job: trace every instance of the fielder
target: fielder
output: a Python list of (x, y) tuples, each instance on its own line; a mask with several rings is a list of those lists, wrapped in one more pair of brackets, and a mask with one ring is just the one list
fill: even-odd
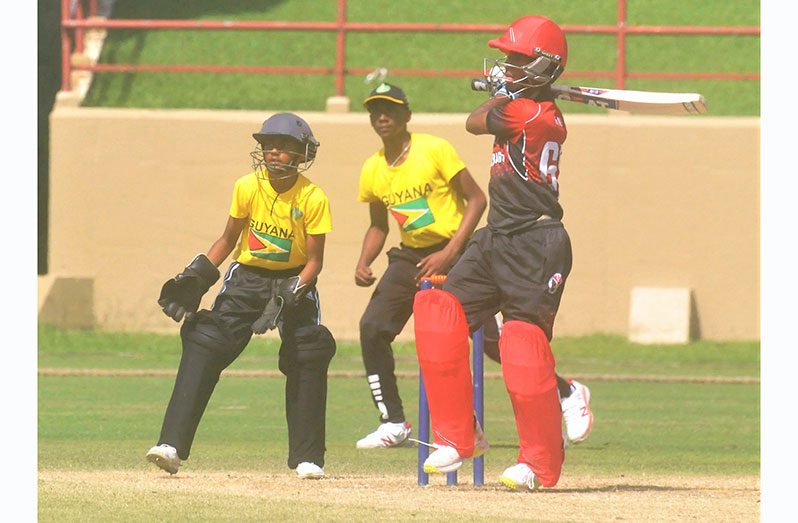
[(558, 388), (554, 358), (549, 344), (553, 333), (553, 324), (572, 265), (571, 242), (562, 222), (563, 210), (559, 203), (559, 161), (567, 131), (562, 115), (554, 101), (549, 85), (563, 72), (567, 59), (567, 43), (561, 28), (543, 16), (525, 16), (513, 22), (502, 36), (488, 43), (507, 55), (495, 64), (492, 97), (469, 114), (465, 127), (471, 134), (494, 134), (489, 190), (488, 226), (477, 231), (441, 289), (416, 294), (414, 306), (417, 352), (428, 397), (436, 450), (424, 462), (424, 471), (444, 473), (456, 470), (480, 448), (482, 436), (474, 421), (468, 335), (500, 310), (504, 319), (499, 345), (503, 377), (513, 406), (520, 447), (517, 462), (502, 473), (501, 482), (510, 489), (556, 486), (564, 459), (562, 421), (569, 402), (582, 407), (567, 428), (574, 441), (586, 438), (592, 426), (588, 389), (575, 381)]
[[(320, 323), (320, 303), (315, 284), (322, 269), (325, 237), (331, 230), (329, 202), (323, 191), (302, 174), (314, 161), (319, 145), (307, 123), (293, 113), (279, 113), (268, 118), (253, 136), (258, 143), (252, 154), (254, 171), (236, 180), (231, 206), (224, 231), (205, 254), (198, 254), (182, 272), (164, 284), (158, 301), (166, 315), (179, 322), (185, 317), (181, 330), (182, 355), (172, 395), (166, 411), (158, 444), (146, 452), (147, 459), (171, 474), (177, 473), (182, 460), (188, 459), (196, 430), (221, 373), (239, 356), (254, 334), (277, 328), (280, 334), (279, 369), (286, 377), (285, 400), (289, 443), (287, 464), (301, 478), (320, 478), (324, 476), (327, 369), (337, 347), (329, 330)], [(235, 250), (234, 259), (225, 276), (224, 283), (210, 310), (197, 310), (202, 297), (219, 278), (218, 266)]]
[(364, 101), (375, 133), (381, 138), (383, 147), (366, 160), (361, 169), (358, 200), (369, 204), (370, 224), (365, 234), (359, 259), (355, 271), (355, 283), (365, 288), (377, 281), (370, 266), (383, 249), (389, 231), (388, 218), (390, 212), (400, 227), (401, 243), (387, 252), (389, 262), (360, 320), (360, 343), (371, 397), (379, 413), (380, 424), (376, 430), (356, 442), (358, 449), (387, 448), (405, 445), (411, 433), (410, 424), (406, 421), (394, 371), (395, 365), (391, 344), (410, 317), (419, 278), (433, 274), (445, 274), (460, 255), (486, 207), (486, 198), (452, 145), (443, 138), (409, 131), (407, 127), (412, 115), (406, 94), (398, 86), (382, 83), (374, 89)]

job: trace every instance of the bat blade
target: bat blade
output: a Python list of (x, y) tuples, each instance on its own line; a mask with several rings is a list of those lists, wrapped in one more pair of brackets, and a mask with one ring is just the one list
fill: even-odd
[(591, 87), (560, 85), (552, 85), (552, 90), (556, 98), (605, 108), (639, 114), (671, 115), (686, 114), (699, 114), (707, 112), (707, 106), (706, 99), (699, 93), (677, 93), (608, 89)]

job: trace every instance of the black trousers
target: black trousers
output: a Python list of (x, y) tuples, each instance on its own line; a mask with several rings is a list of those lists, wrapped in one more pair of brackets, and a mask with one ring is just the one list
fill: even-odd
[[(234, 262), (227, 271), (222, 289), (216, 298), (211, 309), (200, 311), (184, 323), (181, 332), (183, 351), (173, 391), (164, 417), (159, 444), (169, 444), (176, 448), (181, 459), (188, 459), (196, 430), (221, 373), (242, 353), (252, 336), (251, 325), (261, 314), (266, 304), (276, 292), (281, 281), (299, 273), (301, 268), (284, 271), (271, 271), (243, 265)], [(288, 467), (294, 468), (303, 461), (312, 462), (320, 466), (324, 465), (327, 385), (327, 364), (313, 365), (310, 372), (296, 364), (298, 348), (295, 339), (306, 339), (294, 334), (310, 327), (320, 325), (319, 299), (315, 285), (311, 285), (306, 295), (294, 309), (284, 311), (282, 323), (278, 325), (282, 342), (280, 349), (280, 369), (286, 376), (286, 414), (289, 436)]]
[[(485, 353), (496, 361), (500, 360), (498, 348), (498, 332), (495, 314), (500, 311), (504, 321), (517, 320), (529, 322), (539, 326), (550, 341), (553, 336), (553, 326), (567, 279), (572, 267), (572, 250), (569, 236), (561, 221), (549, 219), (534, 223), (529, 229), (509, 235), (495, 233), (486, 227), (476, 231), (457, 263), (450, 271), (443, 288), (456, 296), (462, 304), (471, 332), (483, 325)], [(557, 386), (561, 399), (571, 395), (570, 383), (557, 374)]]
[(472, 331), (500, 311), (505, 321), (516, 320), (529, 322), (539, 326), (550, 341), (553, 335), (553, 326), (566, 282), (572, 267), (572, 253), (570, 239), (562, 223), (557, 220), (546, 220), (536, 223), (527, 230), (510, 235), (496, 233), (484, 227), (475, 233), (457, 263), (450, 271), (443, 288), (456, 296), (462, 305)]
[(445, 244), (426, 249), (415, 249), (404, 246), (391, 248), (387, 253), (389, 262), (386, 270), (380, 279), (360, 320), (360, 339), (362, 355), (372, 400), (379, 411), (381, 422), (401, 422), (405, 420), (402, 402), (399, 394), (395, 372), (395, 363), (391, 343), (404, 327), (411, 316), (414, 296), (417, 290), (415, 277), (418, 272), (416, 265), (422, 258), (443, 248)]

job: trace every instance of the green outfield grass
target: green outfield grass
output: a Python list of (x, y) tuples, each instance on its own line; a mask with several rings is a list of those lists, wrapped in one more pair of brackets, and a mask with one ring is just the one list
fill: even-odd
[[(575, 448), (567, 466), (577, 471), (616, 472), (630, 469), (705, 474), (754, 474), (758, 471), (759, 433), (759, 386), (735, 384), (692, 384), (591, 382), (597, 428), (587, 444)], [(46, 468), (143, 468), (140, 454), (156, 439), (173, 380), (167, 377), (44, 377), (39, 378), (39, 466)], [(224, 377), (220, 383), (200, 429), (191, 466), (216, 469), (232, 462), (232, 468), (280, 470), (284, 465), (286, 439), (283, 408), (282, 378)], [(554, 346), (561, 374), (612, 372), (630, 375), (759, 376), (759, 343), (696, 342), (686, 346), (648, 347), (628, 343), (619, 337), (595, 336), (559, 340)], [(178, 336), (67, 331), (39, 328), (39, 367), (57, 368), (177, 369), (180, 347)], [(415, 460), (412, 452), (391, 453), (373, 460), (354, 451), (353, 442), (378, 423), (363, 378), (333, 378), (330, 382), (329, 415), (329, 463), (341, 472), (407, 472)], [(497, 466), (511, 459), (516, 444), (511, 407), (501, 380), (486, 380), (486, 423), (494, 446)], [(275, 370), (277, 345), (273, 340), (255, 339), (230, 369)], [(340, 343), (331, 369), (363, 372), (356, 343)], [(399, 382), (408, 414), (414, 425), (417, 417), (417, 380), (404, 378)], [(413, 371), (417, 368), (412, 343), (402, 343), (395, 345), (399, 370)], [(498, 371), (500, 366), (489, 360), (487, 371)], [(250, 462), (250, 454), (260, 458)]]
[[(83, 105), (111, 107), (324, 110), (325, 100), (336, 93), (333, 76), (217, 74), (193, 73), (101, 73), (97, 75)], [(110, 30), (100, 61), (104, 63), (224, 65), (254, 66), (277, 65), (332, 67), (335, 61), (335, 37), (334, 33), (285, 31), (266, 33), (247, 31), (148, 31)], [(546, 14), (561, 24), (615, 24), (617, 1), (609, 0), (568, 4), (551, 0), (536, 2), (532, 13), (528, 1), (508, 0), (500, 5), (457, 0), (435, 2), (408, 0), (399, 4), (386, 0), (348, 0), (347, 19), (356, 22), (508, 23), (526, 14)], [(472, 69), (477, 75), (481, 70), (483, 57), (499, 57), (485, 42), (493, 36), (482, 33), (453, 34), (435, 33), (351, 33), (347, 35), (346, 62), (348, 68)], [(634, 35), (627, 42), (627, 67), (630, 72), (758, 72), (760, 47), (758, 36), (686, 36)], [(145, 0), (117, 3), (114, 18), (147, 19), (335, 21), (335, 2), (310, 0), (239, 1), (223, 5), (210, 0), (176, 3)], [(686, 0), (629, 0), (627, 14), (629, 25), (652, 25), (759, 26), (759, 0), (693, 2)], [(700, 92), (708, 98), (711, 115), (759, 115), (759, 81), (711, 81), (628, 80), (627, 89)], [(467, 112), (484, 98), (484, 93), (471, 93), (466, 79), (401, 77), (392, 76), (406, 91), (416, 112)], [(570, 34), (568, 71), (614, 70), (616, 55), (615, 37), (611, 35)], [(369, 91), (362, 77), (347, 76), (346, 93), (352, 100), (352, 110), (361, 111), (359, 100)], [(610, 79), (568, 78), (567, 73), (561, 82), (612, 88)], [(578, 104), (561, 103), (564, 112), (604, 112)]]
[[(759, 342), (727, 342), (697, 341), (684, 345), (648, 346), (631, 343), (619, 336), (597, 335), (587, 337), (555, 338), (552, 343), (560, 372), (575, 374), (618, 374), (633, 375), (759, 377)], [(64, 331), (48, 327), (40, 327), (38, 332), (39, 342), (39, 367), (51, 368), (146, 369), (176, 369), (180, 354), (180, 340), (178, 335), (165, 335), (138, 333), (112, 333), (85, 331)], [(259, 369), (276, 370), (279, 344), (276, 340), (255, 337), (241, 356), (230, 368), (246, 370)], [(358, 343), (340, 341), (331, 366), (331, 370), (350, 371), (363, 371)], [(400, 342), (393, 345), (398, 371), (414, 371), (417, 367), (414, 343)], [(485, 370), (499, 372), (499, 364), (486, 359)]]
[[(668, 384), (591, 382), (596, 426), (588, 441), (569, 450), (566, 468), (569, 474), (600, 474), (641, 472), (688, 475), (755, 475), (759, 467), (759, 385)], [(160, 377), (40, 377), (39, 382), (39, 469), (144, 470), (148, 467), (142, 456), (156, 442), (174, 379)], [(286, 474), (287, 439), (282, 379), (226, 377), (221, 379), (200, 426), (187, 470), (255, 470)], [(327, 457), (326, 469), (333, 474), (408, 474), (415, 470), (416, 458), (413, 448), (380, 454), (357, 452), (353, 444), (379, 424), (364, 379), (334, 378), (329, 382)], [(492, 447), (487, 462), (487, 477), (496, 478), (518, 453), (512, 408), (501, 380), (486, 381), (485, 430)], [(417, 427), (417, 380), (402, 379), (399, 383), (409, 422)]]
[[(241, 489), (267, 474), (292, 478), (286, 466), (287, 440), (284, 411), (283, 378), (222, 376), (200, 425), (191, 456), (177, 477), (186, 483), (162, 483), (166, 478), (144, 460), (144, 452), (157, 441), (162, 418), (174, 382), (171, 376), (40, 376), (38, 380), (38, 463), (40, 475), (38, 513), (41, 521), (114, 520), (180, 520), (190, 514), (197, 520), (319, 519), (324, 517), (364, 522), (378, 515), (385, 521), (398, 517), (377, 500), (355, 509), (349, 502), (336, 512), (329, 504), (315, 504), (307, 493), (264, 499), (221, 487), (201, 496), (200, 474), (224, 473), (232, 489)], [(589, 441), (568, 449), (563, 478), (671, 475), (678, 477), (750, 477), (754, 484), (758, 481), (760, 441), (760, 385), (755, 384), (660, 383), (598, 380), (589, 383), (596, 422)], [(730, 376), (754, 378), (759, 374), (759, 343), (696, 342), (685, 346), (639, 346), (612, 335), (557, 339), (554, 345), (559, 371), (565, 375), (608, 372), (630, 375)], [(412, 489), (416, 467), (416, 449), (408, 448), (384, 452), (355, 451), (354, 442), (379, 423), (363, 377), (332, 377), (329, 382), (326, 472), (334, 478), (353, 478), (356, 484), (390, 477)], [(178, 335), (102, 333), (38, 328), (39, 368), (55, 369), (176, 369), (181, 348)], [(492, 447), (486, 458), (486, 485), (495, 484), (503, 469), (517, 458), (517, 441), (511, 404), (500, 378), (485, 381), (485, 428)], [(276, 341), (256, 338), (230, 369), (276, 370)], [(341, 341), (331, 369), (362, 373), (358, 345)], [(399, 385), (409, 422), (417, 426), (417, 379), (400, 378)], [(395, 344), (399, 371), (416, 371), (414, 346), (410, 343)], [(79, 474), (108, 474), (110, 485), (84, 483)], [(421, 519), (469, 519), (460, 517), (421, 512)], [(463, 481), (470, 483), (470, 464), (462, 468)], [(498, 365), (488, 360), (486, 370), (496, 373)], [(641, 484), (642, 491), (659, 488)], [(354, 484), (347, 492), (358, 492)]]

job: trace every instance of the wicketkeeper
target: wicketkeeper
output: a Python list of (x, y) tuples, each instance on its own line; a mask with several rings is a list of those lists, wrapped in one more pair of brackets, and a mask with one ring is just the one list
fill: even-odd
[[(166, 315), (179, 322), (185, 318), (181, 329), (182, 355), (172, 395), (166, 411), (158, 444), (148, 451), (146, 458), (171, 474), (176, 474), (182, 460), (188, 459), (196, 430), (222, 371), (240, 355), (253, 335), (277, 328), (280, 334), (279, 369), (286, 376), (285, 399), (289, 446), (287, 464), (301, 478), (320, 478), (324, 476), (327, 369), (337, 347), (329, 330), (320, 323), (320, 305), (316, 282), (322, 269), (325, 236), (331, 229), (329, 202), (323, 191), (302, 174), (315, 160), (319, 144), (307, 123), (293, 113), (279, 113), (268, 118), (254, 137), (258, 144), (252, 153), (254, 171), (236, 180), (231, 206), (224, 231), (205, 254), (198, 254), (182, 272), (164, 284), (158, 301)], [(226, 273), (223, 286), (210, 309), (197, 311), (202, 297), (220, 276), (217, 267), (235, 250), (233, 262)]]
[[(559, 387), (550, 343), (555, 318), (572, 265), (571, 242), (562, 222), (563, 210), (559, 202), (559, 162), (567, 132), (564, 119), (552, 97), (550, 86), (566, 68), (567, 44), (561, 28), (543, 16), (525, 16), (512, 23), (501, 37), (489, 41), (489, 45), (507, 54), (488, 73), (492, 97), (469, 114), (465, 128), (473, 134), (494, 134), (490, 175), (488, 225), (476, 232), (440, 290), (430, 290), (416, 295), (414, 306), (417, 352), (428, 397), (436, 450), (425, 460), (424, 471), (444, 473), (459, 469), (464, 458), (473, 457), (479, 433), (474, 421), (468, 335), (500, 310), (505, 321), (498, 342), (504, 381), (513, 406), (520, 447), (516, 464), (505, 469), (500, 481), (510, 489), (552, 487), (558, 482), (564, 457), (564, 443), (561, 428), (564, 410), (573, 417), (567, 429), (576, 441), (586, 438), (592, 424), (588, 389), (575, 381)], [(568, 408), (581, 406), (578, 412)]]

